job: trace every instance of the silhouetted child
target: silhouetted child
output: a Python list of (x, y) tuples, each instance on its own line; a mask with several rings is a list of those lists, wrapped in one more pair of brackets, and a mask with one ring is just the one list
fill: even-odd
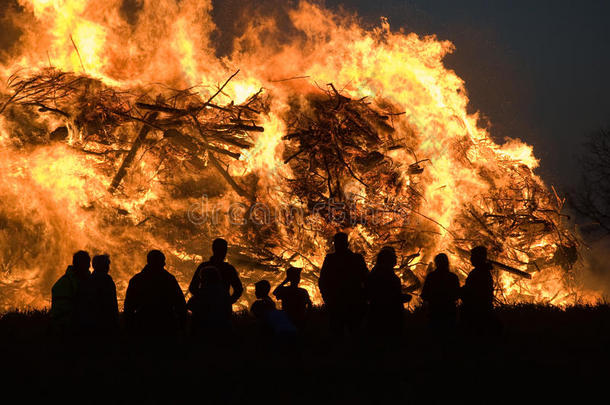
[(264, 319), (268, 312), (271, 311), (276, 310), (276, 306), (274, 301), (269, 297), (269, 293), (271, 288), (270, 282), (266, 280), (262, 280), (255, 283), (255, 295), (257, 299), (252, 305), (250, 310), (255, 317), (260, 320)]
[(309, 310), (311, 309), (312, 305), (308, 292), (303, 288), (298, 287), (301, 277), (301, 268), (291, 267), (286, 270), (286, 278), (273, 292), (274, 297), (281, 301), (282, 306), (282, 310), (286, 312), (288, 316), (297, 328), (301, 330), (304, 328)]
[(291, 344), (297, 332), (293, 323), (285, 312), (277, 310), (274, 302), (269, 295), (271, 285), (266, 279), (255, 283), (255, 293), (257, 300), (252, 304), (251, 309), (252, 314), (260, 321), (263, 334), (275, 338), (273, 343), (286, 344)]
[(115, 283), (109, 274), (110, 264), (110, 259), (108, 255), (98, 255), (93, 257), (92, 262), (93, 270), (90, 283), (91, 293), (91, 314), (95, 332), (99, 334), (105, 334), (115, 332), (118, 328), (119, 317)]
[(445, 254), (441, 253), (434, 258), (435, 270), (429, 273), (426, 277), (422, 290), (421, 297), (427, 306), (430, 325), (433, 330), (438, 333), (450, 332), (455, 328), (457, 315), (456, 303), (459, 297), (460, 291), (459, 279), (456, 274), (452, 273), (449, 269), (449, 262), (448, 258)]

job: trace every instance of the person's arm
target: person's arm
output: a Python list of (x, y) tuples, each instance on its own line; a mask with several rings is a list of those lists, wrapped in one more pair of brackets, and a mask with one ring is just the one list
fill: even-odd
[(493, 278), (491, 274), (490, 273), (487, 280), (487, 287), (486, 285), (487, 291), (487, 298), (493, 305), (493, 303), (495, 296), (494, 283)]
[(313, 304), (310, 298), (309, 294), (305, 289), (306, 305), (306, 309), (308, 312), (312, 310)]
[(174, 292), (173, 290), (174, 300), (174, 309), (181, 329), (184, 329), (186, 325), (186, 320), (187, 314), (186, 303), (183, 291), (175, 278), (173, 276), (173, 286)]
[(428, 302), (430, 298), (430, 283), (429, 274), (425, 279), (420, 296), (424, 302)]
[(471, 288), (472, 278), (469, 273), (466, 279), (464, 284), (459, 290), (459, 297), (463, 300), (461, 301), (467, 300), (470, 298), (471, 294)]
[(188, 290), (189, 291), (191, 295), (195, 295), (197, 292), (199, 286), (200, 270), (201, 266), (198, 266), (189, 285)]
[(272, 294), (277, 298), (275, 299), (281, 300), (282, 291), (284, 286), (289, 282), (288, 278), (286, 278), (273, 290)]
[(134, 323), (134, 317), (136, 308), (137, 292), (137, 286), (133, 279), (129, 281), (129, 282), (125, 297), (124, 304), (124, 315), (125, 325), (128, 330), (133, 329)]
[(359, 254), (358, 255), (358, 266), (362, 284), (363, 287), (367, 279), (369, 273), (368, 268), (365, 261), (363, 256)]
[(326, 256), (323, 263), (318, 280), (318, 286), (324, 302), (326, 303), (328, 299), (328, 281), (329, 261), (328, 256)]
[(407, 293), (403, 293), (403, 289), (402, 284), (400, 279), (397, 275), (396, 278), (396, 291), (400, 300), (401, 304), (403, 304), (411, 301), (412, 297), (411, 294)]
[(236, 270), (232, 265), (231, 268), (231, 275), (230, 284), (232, 288), (233, 291), (231, 295), (231, 303), (234, 304), (241, 296), (243, 292), (243, 286)]
[(114, 326), (118, 326), (119, 319), (118, 300), (117, 302), (116, 286), (112, 278), (110, 278), (111, 294), (110, 296), (112, 309), (112, 314)]
[(461, 289), (460, 285), (459, 278), (454, 274), (452, 285), (451, 296), (452, 301), (457, 301), (460, 297), (460, 289)]

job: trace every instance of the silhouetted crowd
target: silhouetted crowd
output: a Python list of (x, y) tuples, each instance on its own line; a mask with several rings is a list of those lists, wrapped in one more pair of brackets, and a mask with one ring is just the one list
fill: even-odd
[[(188, 302), (175, 277), (165, 269), (165, 256), (160, 250), (152, 250), (147, 254), (146, 265), (129, 282), (124, 301), (124, 327), (130, 333), (140, 335), (170, 335), (189, 331), (196, 336), (226, 336), (232, 329), (232, 308), (244, 291), (237, 269), (226, 261), (228, 245), (224, 239), (215, 239), (212, 245), (213, 256), (196, 268), (188, 289), (190, 296)], [(327, 254), (320, 272), (318, 285), (329, 320), (329, 329), (335, 336), (356, 335), (365, 330), (373, 336), (401, 336), (403, 325), (404, 304), (413, 298), (406, 293), (396, 272), (397, 256), (393, 247), (383, 247), (378, 253), (374, 267), (369, 271), (363, 256), (350, 250), (346, 233), (337, 233), (334, 238), (334, 252)], [(441, 336), (453, 333), (459, 323), (464, 330), (478, 334), (498, 334), (502, 326), (493, 314), (494, 285), (486, 248), (479, 246), (471, 250), (471, 262), (474, 267), (461, 287), (457, 275), (451, 272), (447, 255), (440, 253), (434, 258), (434, 270), (427, 275), (420, 295), (428, 314), (430, 329)], [(52, 287), (51, 319), (54, 330), (60, 335), (83, 334), (114, 334), (120, 329), (119, 316), (115, 283), (109, 273), (111, 261), (108, 255), (89, 256), (86, 251), (77, 251), (64, 275)], [(312, 304), (308, 291), (300, 286), (301, 268), (291, 267), (286, 270), (286, 278), (272, 291), (270, 282), (262, 279), (254, 284), (256, 300), (249, 309), (260, 325), (262, 333), (279, 341), (292, 341), (306, 328)], [(275, 299), (282, 304), (278, 310)]]

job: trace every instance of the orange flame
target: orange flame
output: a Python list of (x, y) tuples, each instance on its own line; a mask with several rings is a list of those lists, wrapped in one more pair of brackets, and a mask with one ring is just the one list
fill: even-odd
[[(60, 70), (82, 73), (125, 91), (156, 82), (172, 88), (193, 88), (205, 98), (216, 91), (212, 86), (223, 82), (238, 67), (241, 71), (218, 96), (222, 102), (240, 104), (262, 88), (270, 98), (270, 112), (263, 117), (264, 132), (256, 135), (255, 145), (228, 169), (231, 175), (244, 179), (257, 178), (257, 198), (271, 207), (300, 205), (283, 191), (285, 179), (291, 177), (291, 169), (282, 159), (286, 123), (283, 118), (293, 102), (304, 103), (304, 97), (317, 91), (317, 84), (333, 83), (352, 99), (367, 97), (374, 103), (390, 103), (406, 113), (392, 118), (398, 140), (410, 148), (387, 151), (394, 161), (412, 165), (416, 158), (430, 160), (421, 176), (403, 170), (399, 199), (411, 185), (419, 187), (425, 203), (418, 214), (423, 228), (434, 230), (421, 246), (411, 245), (403, 254), (421, 251), (419, 266), (413, 267), (420, 280), (435, 252), (448, 251), (456, 268), (467, 270), (468, 264), (453, 247), (456, 239), (470, 232), (462, 226), (467, 207), (486, 208), (485, 196), (508, 188), (519, 180), (548, 191), (541, 179), (531, 172), (539, 165), (530, 146), (515, 138), (499, 146), (478, 123), (479, 115), (467, 113), (468, 98), (463, 80), (443, 65), (443, 57), (454, 50), (451, 42), (391, 29), (386, 19), (372, 31), (361, 27), (355, 18), (338, 15), (305, 0), (287, 14), (298, 35), (283, 40), (273, 18), (256, 18), (235, 41), (232, 54), (218, 59), (211, 38), (215, 28), (211, 15), (211, 1), (144, 1), (131, 19), (121, 9), (121, 1), (20, 0), (25, 11), (14, 16), (14, 23), (23, 32), (10, 58), (0, 69), (4, 78), (21, 68), (34, 70), (52, 66)], [(54, 241), (50, 246), (37, 246), (38, 253), (7, 249), (2, 250), (3, 284), (21, 287), (7, 296), (4, 305), (45, 305), (51, 282), (62, 272), (71, 252), (83, 247), (112, 249), (119, 292), (136, 269), (146, 248), (155, 246), (172, 253), (169, 262), (185, 287), (197, 261), (206, 256), (206, 247), (176, 246), (176, 235), (157, 224), (147, 234), (139, 234), (138, 226), (154, 217), (159, 224), (185, 214), (198, 200), (179, 201), (171, 198), (154, 171), (162, 162), (144, 155), (130, 174), (148, 186), (121, 195), (108, 196), (109, 175), (98, 168), (99, 155), (87, 156), (63, 143), (15, 149), (15, 128), (0, 115), (1, 179), (0, 221), (11, 222), (1, 231), (3, 246), (12, 246), (11, 237), (31, 245)], [(512, 251), (505, 259), (518, 266), (537, 265), (532, 281), (519, 280), (504, 272), (498, 276), (503, 295), (509, 301), (529, 300), (562, 304), (577, 300), (595, 301), (598, 294), (582, 290), (558, 263), (542, 260), (557, 252), (564, 228), (530, 243), (527, 252)], [(280, 246), (269, 246), (273, 253), (308, 269), (313, 276), (304, 281), (311, 294), (319, 300), (315, 287), (315, 266), (320, 266), (329, 243), (320, 232), (313, 231), (294, 236), (288, 227), (279, 227), (277, 239), (291, 241), (293, 253)], [(202, 228), (200, 244), (220, 234), (237, 243), (243, 236), (223, 218), (213, 228)], [(241, 197), (229, 191), (205, 201), (224, 212)], [(374, 247), (382, 242), (360, 225), (349, 231)], [(348, 193), (365, 196), (375, 191), (355, 181), (344, 186)], [(53, 118), (39, 118), (23, 131), (58, 127)], [(120, 215), (110, 220), (99, 214), (98, 206), (120, 206)], [(84, 142), (77, 125), (68, 122), (71, 142)], [(124, 251), (124, 240), (140, 240), (139, 251)], [(253, 268), (242, 269), (247, 282), (262, 276)], [(508, 235), (506, 244), (521, 243), (522, 235)], [(559, 210), (557, 201), (544, 201), (550, 209)], [(527, 200), (528, 196), (513, 193), (509, 198)], [(281, 273), (264, 274), (278, 281)], [(200, 192), (205, 195), (212, 187), (207, 185)]]

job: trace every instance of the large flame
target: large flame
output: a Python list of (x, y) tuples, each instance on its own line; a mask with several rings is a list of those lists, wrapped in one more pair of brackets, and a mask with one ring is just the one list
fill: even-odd
[[(467, 113), (468, 99), (463, 80), (443, 65), (443, 57), (454, 50), (451, 42), (391, 30), (386, 20), (372, 30), (363, 28), (355, 17), (338, 15), (306, 0), (287, 12), (291, 33), (280, 31), (274, 17), (253, 16), (229, 55), (219, 58), (212, 39), (216, 29), (211, 16), (211, 1), (144, 0), (127, 13), (121, 0), (20, 0), (21, 9), (12, 12), (13, 23), (22, 32), (0, 70), (5, 83), (14, 72), (36, 72), (50, 67), (90, 78), (100, 85), (124, 91), (154, 91), (154, 86), (195, 91), (205, 100), (237, 69), (241, 69), (217, 97), (218, 103), (243, 103), (262, 88), (268, 107), (259, 124), (265, 132), (253, 134), (254, 146), (241, 152), (240, 160), (232, 161), (227, 173), (255, 190), (256, 198), (248, 202), (206, 167), (187, 179), (182, 173), (179, 190), (167, 188), (167, 175), (158, 174), (164, 162), (154, 153), (140, 154), (120, 193), (109, 193), (113, 170), (99, 153), (84, 154), (77, 146), (86, 142), (79, 124), (45, 114), (0, 115), (0, 239), (2, 306), (47, 306), (51, 283), (63, 272), (72, 252), (82, 248), (112, 254), (112, 272), (122, 293), (130, 276), (141, 267), (145, 251), (156, 246), (169, 254), (169, 266), (185, 287), (197, 262), (209, 254), (208, 244), (213, 237), (224, 236), (235, 246), (259, 246), (269, 253), (269, 260), (258, 264), (243, 260), (248, 250), (232, 251), (248, 289), (257, 278), (280, 279), (284, 265), (289, 263), (306, 268), (305, 286), (319, 303), (314, 281), (333, 232), (346, 227), (308, 213), (306, 202), (295, 197), (286, 179), (295, 179), (294, 166), (284, 163), (288, 143), (283, 140), (295, 114), (312, 114), (312, 102), (330, 82), (349, 99), (367, 98), (376, 109), (390, 106), (398, 114), (392, 115), (393, 140), (403, 147), (383, 149), (386, 156), (399, 166), (398, 188), (392, 191), (353, 180), (343, 185), (344, 194), (370, 201), (399, 204), (417, 194), (418, 210), (408, 211), (393, 240), (382, 240), (371, 225), (363, 222), (347, 228), (357, 250), (362, 250), (372, 264), (375, 251), (385, 243), (395, 243), (402, 258), (419, 253), (417, 260), (402, 268), (404, 280), (422, 279), (433, 256), (441, 251), (449, 252), (454, 269), (463, 275), (469, 266), (463, 250), (476, 243), (489, 242), (496, 259), (532, 273), (532, 280), (523, 280), (505, 272), (497, 273), (501, 299), (512, 302), (523, 300), (559, 304), (596, 299), (596, 294), (580, 288), (577, 277), (578, 261), (570, 256), (578, 245), (561, 216), (562, 201), (532, 171), (539, 165), (531, 147), (514, 138), (499, 146), (478, 123), (478, 115)], [(534, 233), (535, 221), (511, 233), (499, 232), (509, 219), (533, 214), (554, 228)], [(255, 221), (256, 230), (230, 220), (232, 211), (241, 210), (251, 216), (258, 209), (265, 221)], [(306, 227), (277, 219), (283, 209), (299, 211), (314, 226)], [(50, 142), (48, 133), (62, 124), (70, 128), (67, 142)], [(139, 130), (134, 124), (117, 142), (116, 149), (127, 148)], [(30, 142), (44, 133), (48, 142)], [(422, 168), (423, 172), (408, 171), (410, 164)], [(483, 221), (480, 229), (468, 225)], [(10, 97), (8, 87), (0, 93)], [(90, 142), (93, 151), (101, 145)]]

